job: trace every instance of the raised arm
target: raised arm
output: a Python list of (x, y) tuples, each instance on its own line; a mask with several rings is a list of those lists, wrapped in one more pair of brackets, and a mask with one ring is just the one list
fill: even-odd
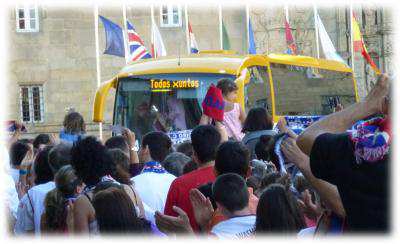
[(331, 114), (316, 122), (306, 129), (297, 139), (297, 144), (302, 151), (307, 155), (310, 155), (311, 150), (315, 140), (318, 136), (324, 133), (343, 133), (348, 129), (356, 122), (374, 114), (385, 112), (385, 97), (387, 96), (389, 89), (388, 76), (384, 74), (379, 77), (377, 82), (366, 98), (362, 101), (354, 104), (338, 112)]
[(336, 186), (325, 181), (317, 178), (313, 175), (311, 170), (310, 165), (309, 157), (303, 153), (301, 151), (296, 144), (295, 140), (292, 138), (287, 138), (282, 144), (282, 151), (289, 161), (294, 163), (299, 169), (307, 180), (315, 189), (317, 191), (321, 198), (327, 206), (329, 208), (339, 216), (344, 218), (346, 215), (340, 196), (338, 190)]

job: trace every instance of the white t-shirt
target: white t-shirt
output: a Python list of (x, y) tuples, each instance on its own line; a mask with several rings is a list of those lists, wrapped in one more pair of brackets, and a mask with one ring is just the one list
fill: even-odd
[(139, 175), (132, 178), (134, 182), (135, 189), (136, 189), (142, 201), (147, 204), (148, 207), (155, 211), (159, 211), (163, 214), (166, 200), (169, 189), (172, 182), (176, 177), (169, 173), (164, 173), (144, 172)]
[(255, 215), (247, 215), (249, 216), (234, 217), (219, 223), (212, 228), (211, 233), (222, 239), (237, 239), (244, 238), (250, 236), (254, 233), (255, 229), (255, 225), (256, 217)]
[(6, 194), (4, 195), (5, 199), (6, 206), (9, 208), (12, 214), (16, 219), (17, 217), (17, 211), (19, 203), (18, 194), (16, 190), (15, 184), (13, 179), (10, 175), (6, 174), (4, 174), (5, 178), (4, 177), (5, 183), (5, 192)]
[(18, 169), (10, 168), (9, 171), (9, 173), (13, 179), (13, 180), (16, 185), (19, 181), (19, 171)]
[(315, 225), (314, 227), (311, 227), (300, 230), (298, 234), (296, 235), (299, 237), (313, 237), (316, 229)]
[[(30, 201), (29, 201), (27, 193), (22, 197), (19, 204), (17, 214), (17, 221), (14, 230), (15, 234), (22, 234), (34, 230), (36, 234), (40, 234), (40, 224), (41, 216), (44, 211), (44, 201), (46, 196), (48, 192), (55, 188), (55, 181), (50, 181), (50, 182), (32, 187), (28, 192), (29, 193)], [(31, 209), (33, 205), (33, 210)]]

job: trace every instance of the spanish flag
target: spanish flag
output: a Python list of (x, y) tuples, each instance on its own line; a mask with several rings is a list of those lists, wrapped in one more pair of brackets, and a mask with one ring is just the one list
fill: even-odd
[(356, 20), (354, 13), (352, 15), (352, 20), (353, 38), (353, 42), (354, 52), (360, 52), (364, 58), (365, 58), (377, 75), (381, 74), (380, 70), (378, 68), (368, 53), (368, 52), (362, 37), (359, 26)]

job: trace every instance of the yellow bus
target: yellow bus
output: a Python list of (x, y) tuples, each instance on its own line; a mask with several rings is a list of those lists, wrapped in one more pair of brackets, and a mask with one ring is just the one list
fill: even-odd
[(180, 57), (166, 57), (142, 60), (126, 65), (115, 77), (99, 86), (95, 96), (93, 118), (94, 122), (102, 122), (106, 98), (111, 88), (116, 90), (113, 115), (113, 124), (127, 127), (134, 131), (139, 140), (146, 133), (150, 131), (159, 130), (167, 132), (176, 143), (189, 138), (191, 129), (197, 125), (202, 113), (201, 103), (210, 85), (215, 84), (222, 78), (234, 79), (239, 88), (237, 101), (247, 111), (252, 108), (261, 106), (268, 110), (276, 123), (280, 116), (310, 116), (317, 115), (322, 116), (332, 112), (328, 101), (333, 97), (339, 98), (342, 105), (347, 106), (359, 100), (355, 82), (351, 68), (339, 62), (303, 56), (297, 56), (281, 54), (257, 55), (237, 55), (229, 51), (206, 51), (198, 53)]

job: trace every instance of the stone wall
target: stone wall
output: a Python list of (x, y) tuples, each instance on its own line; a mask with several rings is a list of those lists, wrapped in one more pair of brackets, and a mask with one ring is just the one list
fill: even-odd
[[(94, 18), (93, 7), (82, 5), (78, 7), (42, 5), (39, 9), (39, 33), (17, 33), (15, 29), (15, 10), (10, 8), (8, 29), (9, 37), (9, 62), (8, 99), (6, 119), (21, 120), (19, 101), (19, 86), (26, 84), (44, 84), (44, 122), (28, 126), (28, 131), (33, 135), (42, 132), (58, 132), (67, 108), (72, 107), (82, 113), (88, 123), (88, 132), (96, 134), (99, 127), (92, 122), (93, 102), (97, 85), (96, 74), (96, 60)], [(381, 69), (392, 73), (392, 19), (390, 10), (368, 5), (355, 7), (359, 22), (366, 21), (363, 31), (369, 51), (377, 54)], [(259, 5), (250, 6), (250, 14), (258, 53), (283, 53), (287, 48), (285, 39), (284, 18), (284, 7)], [(220, 49), (218, 9), (217, 4), (201, 7), (193, 5), (188, 6), (188, 16), (200, 50), (213, 50)], [(316, 57), (313, 11), (311, 7), (301, 6), (289, 6), (291, 28), (301, 54)], [(320, 16), (335, 46), (344, 59), (350, 63), (349, 35), (349, 23), (346, 19), (346, 9), (341, 7), (319, 9)], [(232, 49), (241, 54), (247, 53), (246, 12), (244, 6), (222, 6), (222, 16), (229, 36)], [(151, 13), (149, 5), (127, 5), (127, 17), (133, 24), (147, 47), (150, 47), (150, 35)], [(168, 55), (187, 54), (185, 30), (185, 13), (182, 5), (182, 26), (170, 28), (159, 27), (165, 43)], [(102, 81), (110, 79), (126, 64), (124, 58), (101, 54), (105, 46), (105, 38), (103, 24), (99, 20), (99, 37), (101, 76)], [(355, 65), (359, 94), (363, 97), (371, 86), (374, 75), (369, 67), (360, 56)], [(99, 5), (99, 14), (124, 27), (121, 6)], [(106, 125), (112, 122), (114, 99), (114, 91), (108, 95), (105, 116)], [(157, 5), (154, 9), (155, 22), (160, 26), (160, 11)], [(378, 24), (375, 23), (375, 10), (378, 10)], [(320, 49), (320, 57), (323, 58), (323, 53)], [(108, 130), (108, 125), (102, 129)]]

